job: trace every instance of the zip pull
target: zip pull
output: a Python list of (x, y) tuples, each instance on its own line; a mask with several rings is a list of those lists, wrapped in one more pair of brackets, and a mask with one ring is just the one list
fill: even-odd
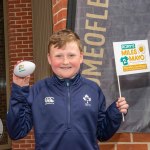
[(70, 84), (69, 81), (66, 81), (67, 88), (68, 87), (69, 87)]

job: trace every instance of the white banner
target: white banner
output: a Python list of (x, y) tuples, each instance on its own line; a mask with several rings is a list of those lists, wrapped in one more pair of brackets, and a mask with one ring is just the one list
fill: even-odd
[(146, 72), (150, 72), (150, 58), (149, 54), (148, 41), (146, 40), (139, 40), (135, 41), (129, 41), (117, 42), (113, 42), (114, 53), (115, 57), (116, 69), (117, 75), (124, 75), (140, 73)]

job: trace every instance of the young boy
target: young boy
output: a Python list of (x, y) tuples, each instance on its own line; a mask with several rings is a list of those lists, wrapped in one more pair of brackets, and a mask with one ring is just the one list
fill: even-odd
[(128, 105), (124, 97), (120, 98), (112, 104), (105, 111), (105, 98), (99, 86), (94, 82), (82, 77), (80, 70), (80, 66), (83, 61), (83, 54), (80, 40), (77, 34), (69, 30), (62, 30), (51, 35), (48, 49), (48, 53), (47, 57), (53, 71), (54, 75), (38, 82), (31, 87), (29, 87), (29, 77), (21, 78), (14, 75), (13, 76), (12, 92), (10, 100), (10, 107), (7, 116), (7, 124), (8, 132), (11, 138), (16, 140), (25, 137), (34, 125), (35, 141), (35, 149), (38, 150), (99, 150), (97, 140), (104, 141), (109, 139), (116, 132), (120, 125), (122, 120), (122, 113), (127, 114)]

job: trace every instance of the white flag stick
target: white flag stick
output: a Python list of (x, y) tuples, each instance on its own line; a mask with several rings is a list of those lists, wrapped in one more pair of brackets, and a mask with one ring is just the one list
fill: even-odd
[[(119, 95), (121, 99), (121, 94), (120, 83), (119, 76), (117, 75), (118, 86), (119, 90)], [(123, 122), (125, 121), (124, 114), (122, 112), (122, 116)]]

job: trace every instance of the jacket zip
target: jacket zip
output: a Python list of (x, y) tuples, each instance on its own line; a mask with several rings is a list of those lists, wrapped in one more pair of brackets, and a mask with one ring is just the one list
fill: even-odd
[(67, 92), (68, 90), (67, 97), (68, 95), (67, 102), (67, 111), (68, 109), (67, 118), (67, 128), (70, 128), (70, 115), (71, 111), (70, 113), (71, 104), (70, 93), (70, 85), (69, 81), (66, 82), (67, 86)]

